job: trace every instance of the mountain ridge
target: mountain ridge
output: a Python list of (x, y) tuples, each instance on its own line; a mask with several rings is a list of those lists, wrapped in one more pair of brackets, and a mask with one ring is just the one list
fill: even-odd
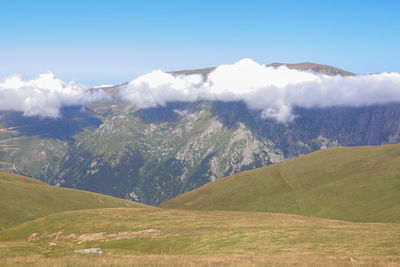
[[(299, 70), (304, 71), (312, 71), (316, 73), (319, 73), (332, 76), (338, 75), (345, 76), (351, 76), (355, 75), (354, 73), (337, 68), (332, 66), (315, 63), (309, 62), (304, 62), (300, 63), (271, 63), (264, 66), (277, 68), (281, 66), (285, 66), (291, 69)], [(173, 71), (167, 72), (176, 75), (182, 75), (201, 74), (204, 78), (211, 72), (217, 68), (215, 67), (206, 67), (208, 68), (193, 69), (181, 70), (177, 71)]]

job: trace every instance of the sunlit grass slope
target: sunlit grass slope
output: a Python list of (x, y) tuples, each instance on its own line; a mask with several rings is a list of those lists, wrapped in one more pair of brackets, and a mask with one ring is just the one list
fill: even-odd
[(0, 171), (0, 231), (23, 222), (45, 216), (52, 213), (73, 210), (99, 208), (124, 207), (144, 207), (145, 205), (117, 198), (79, 190), (55, 187), (44, 183), (38, 180)]
[(101, 247), (104, 251), (104, 255), (146, 255), (153, 254), (186, 255), (279, 255), (287, 254), (296, 255), (302, 254), (373, 255), (398, 255), (400, 251), (400, 223), (356, 223), (292, 215), (249, 212), (215, 211), (192, 211), (152, 208), (113, 208), (111, 209), (97, 209), (73, 211), (54, 214), (18, 225), (0, 233), (0, 258), (28, 255), (43, 255), (63, 257), (74, 254), (73, 250), (91, 247)]
[(200, 188), (177, 197), (162, 204), (162, 208), (170, 208), (200, 210), (224, 210), (272, 212), (294, 214), (359, 222), (400, 222), (400, 144), (393, 145), (366, 147), (349, 147), (333, 148), (312, 153), (304, 156), (266, 167), (248, 171), (212, 182)]

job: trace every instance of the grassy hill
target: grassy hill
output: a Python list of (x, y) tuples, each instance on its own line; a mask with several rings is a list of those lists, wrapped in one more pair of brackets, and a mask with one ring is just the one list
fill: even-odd
[(113, 197), (72, 189), (62, 188), (51, 186), (35, 179), (25, 177), (15, 174), (0, 172), (0, 231), (28, 220), (33, 220), (53, 213), (74, 210), (100, 208), (131, 207), (145, 207), (145, 205)]
[(360, 222), (400, 222), (400, 144), (392, 145), (364, 147), (349, 147), (333, 148), (312, 153), (304, 156), (266, 167), (248, 171), (212, 182), (200, 188), (184, 194), (162, 204), (162, 208), (172, 208), (198, 210), (222, 210), (272, 212), (304, 215), (318, 217)]
[[(400, 231), (400, 223), (356, 223), (283, 214), (258, 213), (223, 211), (192, 211), (163, 209), (150, 207), (148, 208), (120, 208), (81, 210), (54, 214), (15, 226), (0, 233), (0, 262), (8, 258), (21, 263), (31, 259), (39, 255), (55, 257), (59, 262), (67, 262), (64, 257), (73, 257), (75, 249), (99, 247), (104, 251), (103, 257), (123, 257), (135, 255), (207, 255), (210, 259), (215, 255), (267, 255), (280, 257), (281, 263), (295, 255), (298, 262), (307, 263), (306, 256), (315, 255), (325, 259), (330, 255), (336, 258), (335, 266), (350, 263), (349, 256), (359, 259), (363, 262), (365, 257), (384, 255), (399, 255)], [(75, 265), (81, 266), (90, 259), (90, 266), (106, 262), (104, 258), (90, 257), (83, 255), (75, 259)], [(335, 258), (321, 262), (328, 263)], [(398, 256), (395, 261), (400, 261)], [(304, 258), (298, 255), (306, 255)]]

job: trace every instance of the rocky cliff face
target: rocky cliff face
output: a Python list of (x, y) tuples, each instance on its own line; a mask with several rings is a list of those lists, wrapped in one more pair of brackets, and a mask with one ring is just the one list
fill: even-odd
[(283, 152), (269, 140), (265, 138), (255, 136), (250, 128), (243, 122), (237, 121), (233, 127), (226, 125), (213, 113), (214, 103), (208, 102), (198, 102), (196, 103), (173, 103), (166, 107), (115, 114), (107, 116), (98, 128), (78, 134), (75, 143), (70, 146), (68, 151), (59, 162), (59, 172), (47, 181), (62, 186), (75, 187), (104, 193), (152, 204), (158, 204), (178, 194), (198, 187), (208, 182), (230, 174), (284, 160)]
[(314, 108), (310, 109), (294, 108), (296, 119), (286, 124), (278, 123), (274, 120), (261, 118), (260, 111), (249, 110), (243, 102), (219, 102), (169, 103), (166, 107), (139, 109), (120, 100), (115, 94), (116, 88), (107, 88), (113, 99), (96, 103), (83, 107), (75, 107), (64, 109), (62, 119), (56, 120), (32, 118), (26, 118), (15, 112), (0, 112), (0, 169), (17, 172), (22, 174), (37, 177), (51, 184), (88, 190), (112, 195), (155, 205), (213, 180), (245, 170), (267, 165), (317, 150), (333, 146), (374, 145), (400, 142), (400, 104), (381, 105), (356, 108), (352, 107)]

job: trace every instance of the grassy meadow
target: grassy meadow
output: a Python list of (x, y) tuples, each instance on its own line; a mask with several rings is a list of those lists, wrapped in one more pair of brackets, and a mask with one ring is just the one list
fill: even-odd
[[(350, 263), (350, 256), (358, 260), (365, 259), (364, 263), (376, 261), (387, 264), (400, 263), (400, 234), (400, 223), (356, 223), (293, 215), (252, 212), (210, 211), (190, 211), (154, 208), (108, 208), (63, 212), (20, 224), (0, 233), (0, 263), (28, 262), (31, 258), (38, 258), (40, 262), (56, 262), (62, 258), (80, 265), (79, 260), (94, 259), (94, 263), (101, 261), (123, 263), (123, 259), (128, 262), (136, 259), (143, 262), (150, 261), (170, 262), (172, 267), (174, 261), (190, 264), (198, 262), (205, 265), (214, 260), (219, 261), (228, 255), (233, 255), (227, 263), (243, 262), (255, 265), (270, 261), (300, 263), (307, 259), (311, 263), (326, 262), (334, 264)], [(104, 255), (75, 255), (73, 250), (100, 246), (104, 251)], [(164, 259), (153, 255), (162, 255), (169, 259), (164, 261)], [(305, 254), (305, 258), (298, 256)]]
[[(164, 203), (160, 208), (93, 193), (50, 186), (39, 181), (13, 174), (0, 173), (0, 266), (263, 266), (400, 266), (400, 144), (375, 147), (357, 147), (328, 149), (267, 167), (249, 171), (216, 181)], [(73, 252), (84, 248), (101, 248), (104, 253), (87, 255)]]
[(11, 173), (0, 172), (0, 231), (21, 223), (27, 221), (46, 216), (53, 213), (72, 210), (96, 208), (129, 207), (144, 207), (146, 205), (109, 196), (78, 190), (51, 186), (38, 180)]
[(161, 207), (166, 208), (197, 210), (221, 210), (271, 212), (302, 215), (357, 222), (400, 222), (400, 144), (392, 145), (364, 147), (347, 147), (333, 148), (315, 152), (304, 156), (262, 168), (247, 171), (209, 183), (200, 188), (179, 196), (162, 204)]

